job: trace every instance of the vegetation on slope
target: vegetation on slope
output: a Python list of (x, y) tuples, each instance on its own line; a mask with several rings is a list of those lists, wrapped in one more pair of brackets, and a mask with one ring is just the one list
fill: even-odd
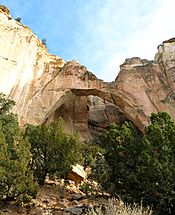
[(101, 185), (102, 191), (107, 191), (116, 197), (121, 198), (130, 203), (141, 203), (145, 206), (150, 205), (153, 209), (155, 214), (174, 214), (175, 190), (175, 167), (175, 124), (167, 113), (164, 112), (150, 115), (150, 124), (145, 130), (144, 134), (139, 131), (131, 122), (125, 122), (120, 126), (113, 124), (109, 126), (108, 132), (101, 136), (95, 145), (94, 142), (83, 145), (77, 135), (71, 135), (64, 132), (62, 120), (46, 126), (43, 125), (39, 126), (27, 125), (22, 132), (20, 128), (16, 116), (10, 110), (14, 104), (13, 100), (8, 99), (2, 94), (0, 94), (0, 201), (5, 203), (12, 202), (23, 203), (29, 201), (31, 198), (36, 196), (37, 190), (37, 183), (43, 185), (47, 174), (49, 177), (56, 176), (60, 178), (65, 178), (70, 169), (71, 165), (80, 162), (86, 167), (91, 165), (92, 171), (91, 178), (96, 180)]
[[(150, 119), (151, 123), (145, 130), (144, 134), (140, 133), (132, 123), (126, 121), (122, 126), (111, 125), (107, 133), (101, 136), (99, 144), (104, 150), (104, 152), (101, 156), (101, 160), (98, 158), (93, 168), (95, 179), (101, 183), (102, 187), (106, 190), (110, 190), (112, 194), (122, 197), (126, 202), (138, 202), (142, 201), (144, 205), (152, 205), (154, 210), (159, 214), (173, 214), (175, 205), (174, 206), (175, 196), (175, 140), (175, 124), (167, 113), (163, 112), (156, 114), (152, 114)], [(100, 168), (105, 170), (100, 172)], [(101, 173), (105, 174), (103, 177)]]
[(17, 202), (24, 202), (30, 200), (30, 198), (36, 195), (36, 185), (34, 181), (33, 173), (29, 166), (31, 160), (30, 145), (26, 139), (24, 139), (18, 124), (17, 117), (13, 114), (9, 112), (14, 103), (11, 99), (6, 99), (4, 95), (0, 93), (0, 199), (1, 203), (4, 202), (14, 201)]
[(61, 119), (57, 122), (53, 123), (47, 126), (41, 125), (37, 126), (27, 125), (25, 131), (25, 136), (31, 144), (32, 162), (31, 167), (36, 177), (39, 184), (43, 185), (47, 175), (52, 176), (56, 176), (60, 178), (65, 178), (69, 172), (72, 165), (77, 163), (82, 160), (82, 149), (80, 141), (78, 135), (71, 135), (64, 132), (63, 126), (63, 122)]

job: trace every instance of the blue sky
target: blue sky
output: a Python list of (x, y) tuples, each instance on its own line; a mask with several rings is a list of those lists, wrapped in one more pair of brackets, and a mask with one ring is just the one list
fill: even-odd
[(46, 38), (49, 52), (57, 55), (66, 60), (76, 59), (83, 64), (98, 77), (106, 81), (113, 81), (117, 75), (119, 69), (119, 65), (123, 63), (126, 58), (138, 56), (138, 57), (145, 58), (152, 60), (157, 50), (157, 46), (163, 41), (175, 36), (174, 22), (175, 20), (175, 0), (99, 0), (1, 0), (0, 4), (6, 5), (10, 10), (13, 17), (21, 17), (23, 24), (29, 27), (37, 34), (40, 39)]

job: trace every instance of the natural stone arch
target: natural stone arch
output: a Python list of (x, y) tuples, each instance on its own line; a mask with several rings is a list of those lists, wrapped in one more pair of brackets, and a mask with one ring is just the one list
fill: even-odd
[[(147, 117), (145, 113), (141, 111), (138, 111), (131, 102), (131, 97), (130, 100), (126, 98), (127, 97), (123, 95), (123, 93), (116, 90), (115, 92), (105, 91), (98, 89), (77, 89), (73, 88), (66, 91), (65, 95), (57, 100), (50, 110), (49, 109), (48, 113), (42, 121), (41, 123), (44, 123), (46, 119), (58, 109), (67, 101), (68, 101), (71, 96), (71, 95), (80, 96), (88, 96), (93, 95), (91, 96), (96, 96), (115, 105), (120, 108), (120, 109), (124, 114), (127, 119), (133, 122), (134, 122), (136, 126), (141, 130), (143, 131), (145, 127), (145, 125), (148, 121), (147, 122)], [(138, 121), (135, 122), (135, 120), (137, 117)], [(145, 121), (143, 120), (146, 119)], [(142, 117), (142, 121), (141, 119)]]
[[(76, 90), (74, 89), (69, 91), (64, 97), (58, 100), (55, 104), (50, 110), (43, 120), (42, 124), (48, 124), (54, 121), (58, 120), (59, 117), (62, 117), (64, 121), (65, 130), (71, 133), (78, 132), (83, 139), (87, 139), (94, 135), (98, 135), (105, 131), (109, 124), (114, 122), (118, 124), (122, 123), (126, 119), (124, 115), (120, 109), (115, 105), (111, 101), (113, 100), (111, 98), (106, 100), (104, 95), (100, 92), (96, 90)], [(94, 100), (94, 104), (90, 103)], [(89, 108), (87, 108), (87, 105), (90, 105)]]
[[(86, 68), (75, 61), (71, 61), (66, 64), (63, 67), (60, 71), (57, 71), (54, 77), (43, 84), (41, 83), (42, 79), (41, 77), (35, 85), (40, 87), (37, 92), (35, 92), (28, 102), (25, 103), (23, 107), (24, 112), (21, 114), (20, 121), (22, 125), (26, 123), (36, 124), (40, 124), (44, 123), (49, 116), (64, 103), (73, 95), (80, 96), (87, 96), (92, 95), (97, 96), (116, 105), (118, 107), (119, 107), (126, 117), (128, 119), (134, 123), (140, 130), (144, 130), (145, 125), (147, 125), (148, 121), (147, 115), (141, 110), (139, 105), (135, 99), (131, 94), (126, 94), (125, 92), (118, 89), (117, 82), (106, 83), (98, 79), (90, 72)], [(29, 92), (33, 91), (32, 84), (30, 89), (29, 87)]]
[(13, 20), (7, 8), (0, 7), (0, 12), (2, 16), (0, 18), (0, 36), (2, 44), (0, 51), (1, 59), (0, 57), (1, 68), (0, 91), (4, 93), (16, 102), (13, 112), (17, 114), (21, 125), (28, 123), (37, 125), (42, 123), (47, 116), (57, 107), (64, 103), (69, 97), (68, 94), (73, 95), (72, 92), (76, 94), (95, 94), (110, 101), (120, 107), (126, 117), (142, 130), (148, 123), (148, 117), (152, 112), (165, 111), (169, 113), (174, 120), (175, 118), (175, 101), (174, 97), (175, 91), (175, 78), (174, 74), (175, 60), (175, 42), (174, 38), (163, 42), (159, 47), (156, 55), (154, 61), (150, 61), (138, 58), (134, 58), (126, 59), (124, 63), (120, 66), (120, 71), (114, 83), (106, 83), (98, 79), (82, 65), (75, 61), (66, 62), (61, 58), (49, 53), (47, 49), (30, 29), (20, 23)]

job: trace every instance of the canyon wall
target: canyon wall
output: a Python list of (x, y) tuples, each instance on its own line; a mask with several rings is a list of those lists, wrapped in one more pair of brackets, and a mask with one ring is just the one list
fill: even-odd
[(149, 124), (149, 117), (152, 112), (167, 111), (175, 120), (174, 98), (175, 100), (175, 39), (171, 39), (164, 42), (158, 46), (158, 51), (154, 60), (150, 61), (135, 57), (127, 60), (121, 65), (119, 74), (114, 82), (108, 83), (100, 80), (85, 67), (78, 62), (74, 60), (67, 62), (57, 56), (48, 53), (47, 49), (33, 32), (27, 27), (12, 18), (7, 8), (0, 6), (0, 92), (4, 93), (9, 97), (15, 100), (16, 104), (12, 111), (18, 115), (21, 126), (26, 123), (30, 123), (35, 125), (39, 124), (48, 123), (55, 120), (60, 116), (64, 118), (66, 129), (71, 132), (79, 132), (83, 138), (88, 138), (93, 133), (97, 133), (103, 131), (109, 123), (113, 122), (120, 123), (127, 119), (132, 121), (139, 129), (143, 131), (145, 126)]

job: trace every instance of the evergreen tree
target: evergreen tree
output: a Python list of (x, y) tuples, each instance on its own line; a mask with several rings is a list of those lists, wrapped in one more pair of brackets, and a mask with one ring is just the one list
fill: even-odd
[(153, 203), (159, 211), (163, 214), (172, 214), (172, 210), (175, 210), (175, 180), (174, 182), (175, 176), (175, 123), (171, 119), (169, 115), (165, 112), (161, 112), (156, 114), (153, 113), (151, 116), (151, 124), (146, 128), (142, 143), (142, 152), (140, 158), (140, 164), (138, 170), (138, 178), (142, 187), (143, 192), (144, 190), (144, 197), (145, 201), (149, 203)]
[(112, 184), (110, 180), (110, 174), (111, 169), (107, 163), (104, 157), (101, 153), (97, 153), (95, 160), (91, 165), (92, 168), (91, 177), (97, 181), (101, 186), (101, 190), (102, 192), (106, 190), (111, 191)]
[(28, 139), (31, 144), (31, 151), (33, 156), (32, 163), (32, 168), (38, 180), (39, 184), (44, 184), (44, 181), (47, 174), (51, 176), (55, 174), (60, 177), (65, 177), (69, 171), (72, 165), (83, 159), (82, 158), (82, 150), (81, 146), (80, 141), (77, 135), (71, 135), (64, 132), (63, 126), (63, 122), (64, 121), (60, 120), (56, 123), (52, 123), (47, 126), (42, 125), (38, 126), (34, 126), (28, 125), (26, 128), (25, 134), (28, 138)]
[(97, 145), (99, 144), (96, 144), (96, 140), (93, 140), (91, 139), (87, 141), (84, 141), (84, 143), (82, 143), (83, 160), (83, 165), (85, 170), (87, 166), (88, 167), (93, 166), (97, 158), (97, 156), (101, 151), (102, 153), (102, 149)]
[(5, 202), (12, 201), (16, 201), (21, 202), (29, 200), (31, 196), (35, 195), (36, 190), (36, 186), (33, 180), (33, 175), (30, 169), (29, 165), (31, 161), (30, 145), (23, 137), (20, 131), (16, 116), (9, 112), (11, 107), (14, 103), (12, 100), (6, 99), (2, 93), (0, 96), (0, 105), (1, 109), (0, 114), (0, 200)]
[(125, 122), (122, 126), (112, 125), (109, 127), (109, 131), (100, 138), (100, 146), (105, 149), (104, 154), (105, 159), (110, 169), (109, 174), (108, 187), (112, 182), (115, 186), (115, 191), (127, 201), (132, 201), (139, 202), (142, 200), (143, 204), (148, 205), (153, 205), (153, 209), (156, 210), (157, 214), (173, 214), (175, 206), (174, 204), (175, 200), (175, 181), (174, 183), (175, 175), (175, 124), (167, 113), (163, 112), (162, 113), (152, 114), (150, 118), (151, 123), (145, 130), (144, 134), (139, 132), (131, 122)]
[(15, 18), (16, 21), (20, 23), (21, 21), (21, 17), (19, 17)]
[(47, 47), (46, 39), (44, 37), (41, 41), (44, 46)]
[(136, 170), (138, 162), (138, 158), (140, 151), (139, 143), (140, 143), (142, 135), (138, 129), (130, 122), (126, 122), (120, 126), (113, 124), (109, 126), (109, 130), (106, 134), (102, 135), (100, 139), (100, 143), (101, 147), (105, 149), (104, 155), (107, 163), (109, 166), (110, 170), (109, 172), (110, 174), (109, 187), (112, 183), (113, 187), (115, 184), (115, 189), (119, 195), (123, 196), (127, 196), (129, 197), (135, 195), (135, 190), (138, 186), (138, 181), (136, 175)]

